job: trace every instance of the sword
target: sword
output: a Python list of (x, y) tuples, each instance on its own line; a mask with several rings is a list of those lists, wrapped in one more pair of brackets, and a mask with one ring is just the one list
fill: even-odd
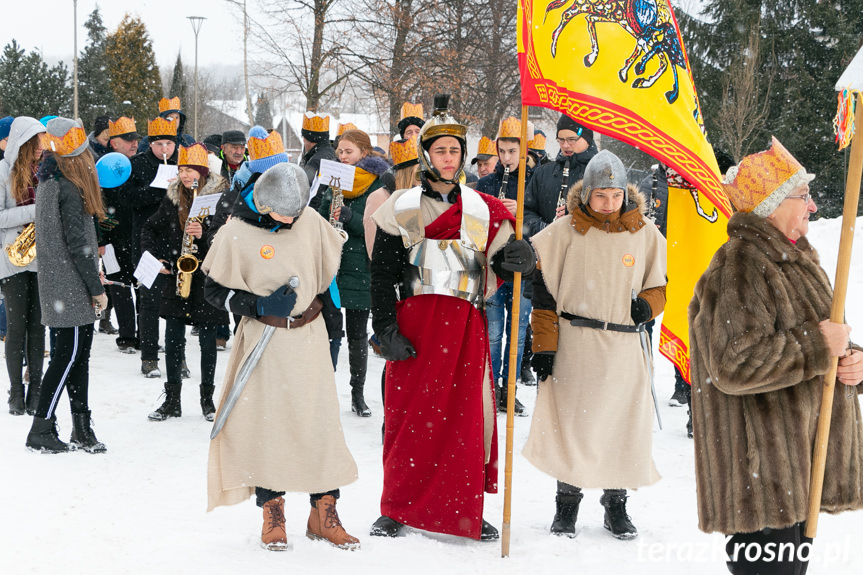
[[(277, 327), (267, 325), (257, 343), (238, 371), (227, 397), (215, 419), (213, 428), (210, 435), (212, 441), (221, 431), (244, 388), (252, 372), (256, 366), (275, 331)], [(299, 286), (299, 278), (293, 275), (287, 284), (294, 290)]]
[[(648, 341), (646, 330), (641, 330), (639, 333), (642, 349), (647, 360), (647, 365), (650, 382), (651, 392), (654, 404), (657, 419), (660, 430), (662, 430), (662, 425), (654, 383), (654, 377), (652, 365), (652, 355)], [(632, 301), (638, 298), (635, 290), (632, 290)]]

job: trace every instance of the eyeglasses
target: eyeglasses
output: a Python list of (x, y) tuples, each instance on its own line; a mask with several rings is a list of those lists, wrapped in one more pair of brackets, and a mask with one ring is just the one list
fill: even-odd
[(557, 141), (559, 145), (563, 145), (565, 143), (570, 145), (574, 145), (582, 138), (580, 137), (571, 137), (569, 138), (556, 138), (556, 142)]
[(811, 197), (811, 193), (807, 193), (803, 195), (795, 196), (788, 195), (785, 199), (800, 199), (804, 201), (804, 203), (808, 203)]

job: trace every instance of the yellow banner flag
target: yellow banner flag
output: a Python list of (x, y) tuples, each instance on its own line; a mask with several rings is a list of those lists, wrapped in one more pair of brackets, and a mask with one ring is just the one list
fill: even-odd
[(718, 168), (712, 147), (706, 139), (699, 102), (677, 22), (667, 0), (521, 0), (519, 9), (518, 46), (523, 104), (556, 109), (595, 131), (636, 146), (669, 167), (668, 246), (668, 297), (660, 340), (660, 351), (679, 367), (684, 376), (689, 380), (687, 310), (695, 284), (718, 247), (727, 239), (726, 224), (733, 210), (720, 185)]

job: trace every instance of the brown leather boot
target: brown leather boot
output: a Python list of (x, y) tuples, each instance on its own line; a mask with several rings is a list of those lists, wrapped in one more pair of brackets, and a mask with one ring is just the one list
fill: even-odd
[(331, 495), (326, 495), (317, 501), (316, 506), (311, 509), (307, 525), (307, 537), (314, 540), (325, 540), (339, 548), (353, 550), (360, 548), (360, 540), (346, 533), (339, 519), (336, 509), (336, 498)]
[(284, 501), (283, 497), (277, 497), (266, 502), (263, 506), (263, 523), (261, 541), (261, 545), (266, 549), (273, 551), (283, 551), (290, 548), (287, 540), (285, 528)]

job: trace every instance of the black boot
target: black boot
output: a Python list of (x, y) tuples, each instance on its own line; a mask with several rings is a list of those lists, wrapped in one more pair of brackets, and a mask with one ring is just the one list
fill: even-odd
[(404, 525), (387, 516), (382, 516), (374, 522), (370, 531), (370, 536), (375, 536), (396, 537)]
[(368, 346), (366, 339), (348, 341), (350, 376), (350, 380), (352, 403), (352, 411), (361, 417), (371, 417), (371, 411), (365, 402), (363, 393), (367, 370)]
[(550, 531), (553, 535), (566, 536), (572, 538), (576, 537), (576, 523), (580, 503), (583, 497), (583, 493), (561, 493), (559, 492), (556, 497), (556, 511)]
[(686, 424), (687, 437), (691, 439), (694, 437), (692, 419), (691, 408), (687, 410), (688, 420)]
[(180, 400), (181, 384), (166, 383), (164, 389), (165, 399), (162, 405), (153, 412), (149, 414), (148, 418), (153, 421), (162, 421), (172, 417), (182, 417)]
[(620, 489), (609, 489), (604, 492), (599, 502), (605, 507), (604, 526), (615, 538), (622, 539), (633, 539), (638, 535), (637, 531), (626, 512), (626, 490)]
[(213, 421), (215, 416), (216, 411), (213, 400), (213, 396), (215, 387), (216, 386), (212, 385), (200, 384), (200, 401), (203, 415), (207, 421)]
[[(506, 381), (502, 381), (500, 386), (497, 387), (498, 411), (505, 414), (507, 410), (508, 386)], [(516, 397), (514, 403), (514, 412), (516, 416), (526, 416), (524, 405)], [(517, 389), (516, 394), (517, 396)]]
[(25, 414), (25, 409), (24, 388), (22, 383), (13, 384), (11, 384), (8, 394), (9, 396), (8, 402), (9, 414), (19, 416)]
[(89, 453), (103, 453), (107, 451), (106, 446), (97, 439), (91, 427), (91, 413), (89, 410), (81, 413), (72, 413), (73, 430), (70, 439), (71, 444)]
[(26, 440), (26, 445), (29, 449), (46, 453), (60, 453), (74, 450), (74, 447), (62, 442), (59, 438), (56, 425), (56, 415), (48, 419), (35, 416), (31, 428)]
[(480, 541), (494, 541), (499, 539), (499, 533), (497, 529), (485, 520), (483, 519), (481, 531)]
[(26, 411), (28, 415), (35, 415), (38, 405), (41, 386), (41, 378), (31, 377), (27, 387), (26, 400)]
[(537, 383), (529, 363), (524, 363), (523, 361), (521, 372), (521, 380), (523, 384), (529, 386), (533, 386), (537, 385)]

